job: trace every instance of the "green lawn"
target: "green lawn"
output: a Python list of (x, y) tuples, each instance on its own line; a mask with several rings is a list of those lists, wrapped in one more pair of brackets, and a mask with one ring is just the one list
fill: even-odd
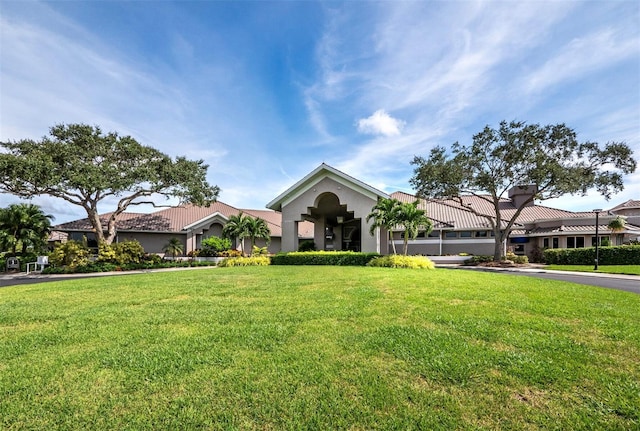
[(640, 295), (599, 288), (510, 275), (441, 269), (432, 271), (342, 267), (271, 267), (228, 268), (106, 277), (0, 288), (0, 429), (194, 430), (199, 429), (368, 429), (510, 429), (638, 429), (640, 425)]
[(552, 270), (570, 271), (587, 272), (608, 273), (613, 274), (617, 274), (640, 275), (640, 265), (599, 265), (598, 270), (594, 271), (594, 265), (549, 265), (545, 268)]

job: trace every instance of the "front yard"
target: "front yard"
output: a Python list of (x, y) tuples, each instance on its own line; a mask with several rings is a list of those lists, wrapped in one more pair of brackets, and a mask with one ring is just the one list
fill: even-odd
[(506, 275), (437, 269), (431, 271), (352, 267), (304, 267), (270, 266), (107, 277), (0, 288), (0, 429), (101, 429), (135, 430), (184, 429), (632, 429), (640, 426), (640, 328), (638, 321), (640, 295), (567, 283)]

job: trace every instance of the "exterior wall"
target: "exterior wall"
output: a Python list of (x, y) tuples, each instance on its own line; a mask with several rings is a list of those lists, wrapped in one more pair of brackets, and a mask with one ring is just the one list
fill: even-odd
[[(364, 195), (360, 192), (330, 178), (325, 177), (309, 187), (300, 195), (282, 207), (282, 227), (283, 231), (282, 244), (282, 251), (296, 251), (298, 247), (297, 222), (302, 221), (304, 216), (309, 214), (309, 209), (315, 207), (317, 199), (321, 194), (329, 192), (337, 196), (341, 205), (346, 205), (349, 212), (353, 212), (355, 218), (361, 220), (360, 230), (361, 234), (361, 251), (380, 251), (378, 236), (369, 235), (369, 224), (365, 219), (377, 202), (377, 200)], [(325, 224), (324, 219), (315, 221), (314, 236), (317, 248), (321, 249), (325, 246), (324, 232)], [(334, 228), (334, 233), (339, 239), (338, 233)], [(339, 248), (333, 248), (339, 250), (342, 245), (338, 244)]]
[[(494, 241), (485, 239), (477, 240), (472, 239), (468, 240), (460, 239), (442, 240), (442, 255), (456, 255), (462, 253), (466, 253), (476, 255), (493, 255)], [(430, 238), (428, 239), (423, 239), (409, 240), (408, 247), (408, 255), (414, 255), (416, 254), (437, 256), (440, 255), (440, 242), (438, 238)], [(404, 242), (401, 238), (400, 240), (395, 240), (396, 249), (399, 254), (403, 253)]]
[(173, 238), (177, 238), (181, 240), (183, 244), (184, 254), (187, 254), (186, 245), (186, 234), (166, 233), (152, 233), (125, 232), (123, 233), (118, 233), (117, 238), (117, 242), (123, 242), (129, 240), (135, 240), (139, 241), (146, 253), (164, 254), (163, 247)]

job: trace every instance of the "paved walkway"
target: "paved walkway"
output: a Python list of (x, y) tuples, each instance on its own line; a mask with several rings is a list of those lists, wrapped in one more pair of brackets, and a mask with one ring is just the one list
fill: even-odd
[(0, 287), (4, 287), (14, 285), (29, 284), (70, 279), (92, 278), (96, 277), (113, 276), (123, 276), (135, 274), (141, 274), (153, 272), (167, 272), (191, 270), (208, 269), (216, 268), (213, 266), (198, 266), (196, 267), (187, 267), (165, 268), (149, 270), (116, 271), (112, 272), (102, 272), (75, 274), (41, 274), (38, 272), (32, 272), (29, 274), (23, 273), (0, 273)]

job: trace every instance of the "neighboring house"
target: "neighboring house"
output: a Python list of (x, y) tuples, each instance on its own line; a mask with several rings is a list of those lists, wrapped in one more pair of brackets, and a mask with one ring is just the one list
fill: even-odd
[[(117, 240), (138, 239), (148, 253), (160, 253), (170, 238), (177, 237), (183, 241), (185, 253), (199, 248), (204, 238), (221, 235), (222, 229), (230, 216), (243, 212), (248, 215), (264, 219), (271, 230), (270, 253), (297, 250), (301, 241), (312, 239), (321, 250), (347, 250), (389, 253), (391, 249), (386, 231), (378, 229), (370, 236), (370, 224), (365, 219), (379, 199), (392, 197), (404, 202), (413, 202), (416, 198), (408, 193), (396, 192), (389, 195), (324, 163), (267, 204), (268, 210), (237, 209), (221, 202), (214, 203), (211, 207), (181, 206), (147, 214), (123, 213), (117, 223)], [(450, 200), (419, 201), (421, 206), (433, 222), (433, 231), (428, 234), (421, 232), (417, 238), (409, 242), (409, 253), (414, 254), (436, 255), (475, 254), (493, 254), (494, 237), (488, 220), (473, 213), (469, 208), (474, 208), (479, 213), (491, 216), (494, 208), (487, 202), (475, 196), (464, 196), (461, 202)], [(574, 248), (589, 247), (595, 244), (595, 212), (575, 212), (531, 204), (522, 211), (513, 227), (505, 249), (530, 256), (544, 248)], [(621, 243), (636, 240), (640, 234), (640, 201), (629, 201), (599, 214), (598, 236)], [(93, 238), (88, 218), (56, 226), (56, 230), (68, 233), (70, 239)], [(525, 199), (534, 191), (527, 188), (514, 188), (501, 203), (502, 217), (508, 219), (516, 210), (515, 204)], [(623, 231), (612, 233), (606, 225), (617, 216), (624, 217), (627, 223)], [(394, 229), (393, 238), (399, 247), (403, 241), (401, 229)]]

